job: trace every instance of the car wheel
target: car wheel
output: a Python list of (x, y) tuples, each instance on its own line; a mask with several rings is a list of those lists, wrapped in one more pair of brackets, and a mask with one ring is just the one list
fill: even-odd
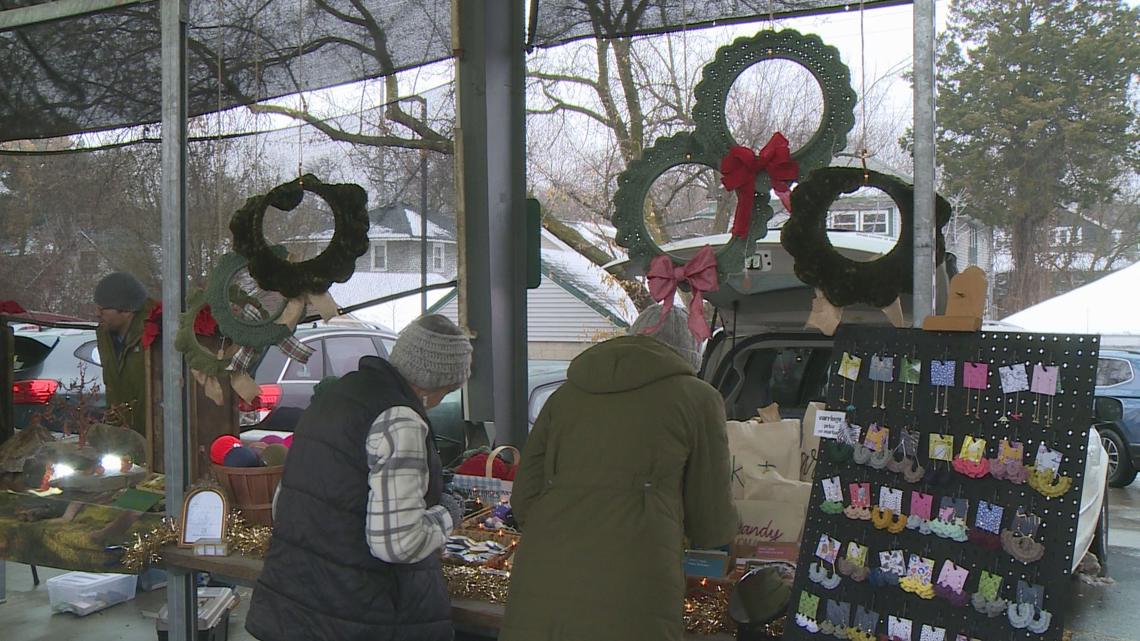
[(1111, 487), (1125, 487), (1131, 484), (1138, 473), (1133, 466), (1128, 453), (1128, 449), (1124, 441), (1116, 431), (1106, 428), (1100, 432), (1102, 444), (1109, 459), (1108, 472), (1108, 482)]

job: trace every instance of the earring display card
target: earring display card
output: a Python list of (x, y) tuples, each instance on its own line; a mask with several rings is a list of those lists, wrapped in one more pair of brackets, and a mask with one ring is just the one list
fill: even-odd
[[(1099, 336), (1004, 332), (951, 333), (880, 327), (841, 326), (834, 339), (826, 410), (846, 413), (847, 426), (832, 431), (855, 434), (860, 445), (886, 431), (884, 447), (892, 456), (887, 466), (854, 462), (857, 457), (822, 454), (817, 464), (793, 589), (792, 604), (821, 596), (865, 615), (845, 625), (867, 629), (867, 612), (878, 613), (873, 635), (909, 641), (964, 638), (985, 641), (1061, 640), (1064, 630), (1092, 410)], [(908, 526), (894, 532), (840, 511), (823, 512), (825, 478), (840, 488), (860, 488), (842, 497), (846, 507), (869, 485), (871, 504), (886, 502)], [(850, 550), (865, 550), (870, 580), (845, 579), (831, 590), (809, 580), (809, 566), (820, 563), (819, 548)], [(881, 578), (901, 575), (903, 560), (921, 559), (921, 570), (941, 580), (934, 599)], [(810, 630), (827, 616), (821, 611), (814, 620), (785, 626), (784, 641), (816, 640), (820, 633)], [(1011, 481), (1023, 467), (1035, 466), (1033, 483)], [(994, 602), (1004, 599), (1014, 608), (992, 617)], [(835, 435), (822, 440), (819, 451), (827, 453)], [(881, 370), (888, 359), (893, 359), (891, 375)]]

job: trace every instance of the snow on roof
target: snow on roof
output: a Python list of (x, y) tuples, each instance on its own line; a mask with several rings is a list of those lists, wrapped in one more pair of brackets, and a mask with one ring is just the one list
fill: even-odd
[(567, 223), (567, 225), (582, 235), (584, 239), (601, 248), (617, 260), (625, 259), (627, 255), (626, 249), (616, 243), (617, 232), (616, 228), (609, 224), (589, 221), (576, 221)]
[[(371, 210), (368, 214), (371, 222), (368, 234), (369, 240), (417, 240), (421, 234), (421, 216), (416, 211), (404, 206), (398, 205)], [(427, 222), (427, 235), (430, 240), (455, 242), (455, 235), (451, 231), (432, 221), (429, 215)], [(330, 241), (335, 230), (330, 229), (303, 236), (302, 240), (317, 241)]]
[(547, 230), (543, 229), (542, 233), (547, 245), (542, 248), (541, 256), (544, 269), (557, 284), (568, 289), (588, 304), (598, 305), (609, 315), (631, 322), (636, 315), (636, 310), (616, 280), (601, 267), (596, 265), (561, 241)]
[(1002, 320), (1022, 327), (1032, 331), (1067, 333), (1085, 333), (1140, 336), (1140, 298), (1134, 295), (1140, 287), (1140, 262), (1114, 272), (1091, 283), (1032, 306)]
[[(340, 307), (344, 307), (421, 287), (420, 273), (384, 272), (357, 272), (347, 283), (333, 283), (329, 292)], [(352, 312), (351, 316), (361, 320), (382, 324), (398, 332), (413, 320), (421, 315), (421, 298), (418, 291), (399, 299)], [(429, 307), (449, 293), (451, 288), (428, 291), (427, 300)], [(437, 284), (451, 280), (439, 274), (428, 274), (428, 284)]]

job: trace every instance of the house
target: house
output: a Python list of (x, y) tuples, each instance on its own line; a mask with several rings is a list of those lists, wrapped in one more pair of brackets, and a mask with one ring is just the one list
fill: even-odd
[[(613, 277), (573, 250), (544, 228), (541, 240), (541, 282), (539, 287), (528, 291), (527, 308), (529, 358), (535, 360), (569, 360), (600, 340), (624, 333), (637, 312)], [(454, 320), (458, 320), (458, 303), (456, 294), (452, 291), (431, 309)], [(589, 239), (591, 230), (584, 228), (578, 231)]]
[[(369, 251), (358, 259), (355, 273), (347, 283), (334, 283), (328, 292), (341, 308), (405, 292), (405, 296), (351, 312), (354, 318), (384, 325), (398, 331), (421, 314), (423, 301), (417, 290), (420, 286), (421, 225), (426, 222), (429, 254), (427, 280), (429, 286), (454, 280), (457, 269), (457, 243), (453, 220), (430, 214), (425, 222), (408, 204), (399, 203), (370, 210)], [(609, 275), (544, 229), (541, 238), (541, 286), (528, 292), (528, 326), (530, 358), (546, 360), (568, 360), (597, 341), (625, 331), (636, 312), (624, 292)], [(428, 291), (428, 310), (458, 320), (457, 296), (453, 288)], [(285, 242), (296, 255), (313, 256), (331, 240), (332, 230), (325, 230)], [(614, 229), (583, 222), (571, 225), (589, 241), (613, 251)]]
[[(1136, 229), (1137, 213), (1126, 209), (1127, 205), (1111, 205), (1093, 215), (1071, 211), (1063, 212), (1053, 219), (1046, 230), (1045, 247), (1037, 253), (1038, 267), (1050, 273), (1049, 288), (1056, 292), (1067, 292), (1084, 286), (1102, 277), (1107, 273), (1117, 271), (1140, 260), (1140, 236)], [(1009, 234), (999, 230), (995, 235), (994, 280), (995, 297), (1000, 300), (1005, 296), (1013, 267)], [(1105, 221), (1118, 221), (1123, 225), (1131, 226), (1130, 230)]]
[[(369, 252), (358, 258), (356, 268), (358, 273), (376, 272), (419, 273), (424, 245), (422, 232), (426, 222), (427, 272), (451, 278), (456, 272), (458, 248), (454, 228), (454, 220), (446, 220), (440, 215), (429, 215), (426, 221), (406, 203), (394, 203), (369, 211)], [(314, 256), (324, 248), (332, 237), (334, 229), (327, 229), (283, 242), (295, 253), (308, 257)]]

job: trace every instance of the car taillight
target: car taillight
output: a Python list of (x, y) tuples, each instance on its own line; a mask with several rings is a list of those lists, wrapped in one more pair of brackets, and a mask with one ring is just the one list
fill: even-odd
[(33, 379), (15, 382), (12, 389), (14, 404), (47, 404), (58, 389), (59, 382), (55, 380), (43, 379)]
[(247, 402), (243, 400), (239, 401), (238, 410), (244, 412), (267, 412), (273, 409), (281, 399), (282, 393), (281, 386), (274, 384), (261, 385), (258, 396), (254, 398), (252, 402)]

